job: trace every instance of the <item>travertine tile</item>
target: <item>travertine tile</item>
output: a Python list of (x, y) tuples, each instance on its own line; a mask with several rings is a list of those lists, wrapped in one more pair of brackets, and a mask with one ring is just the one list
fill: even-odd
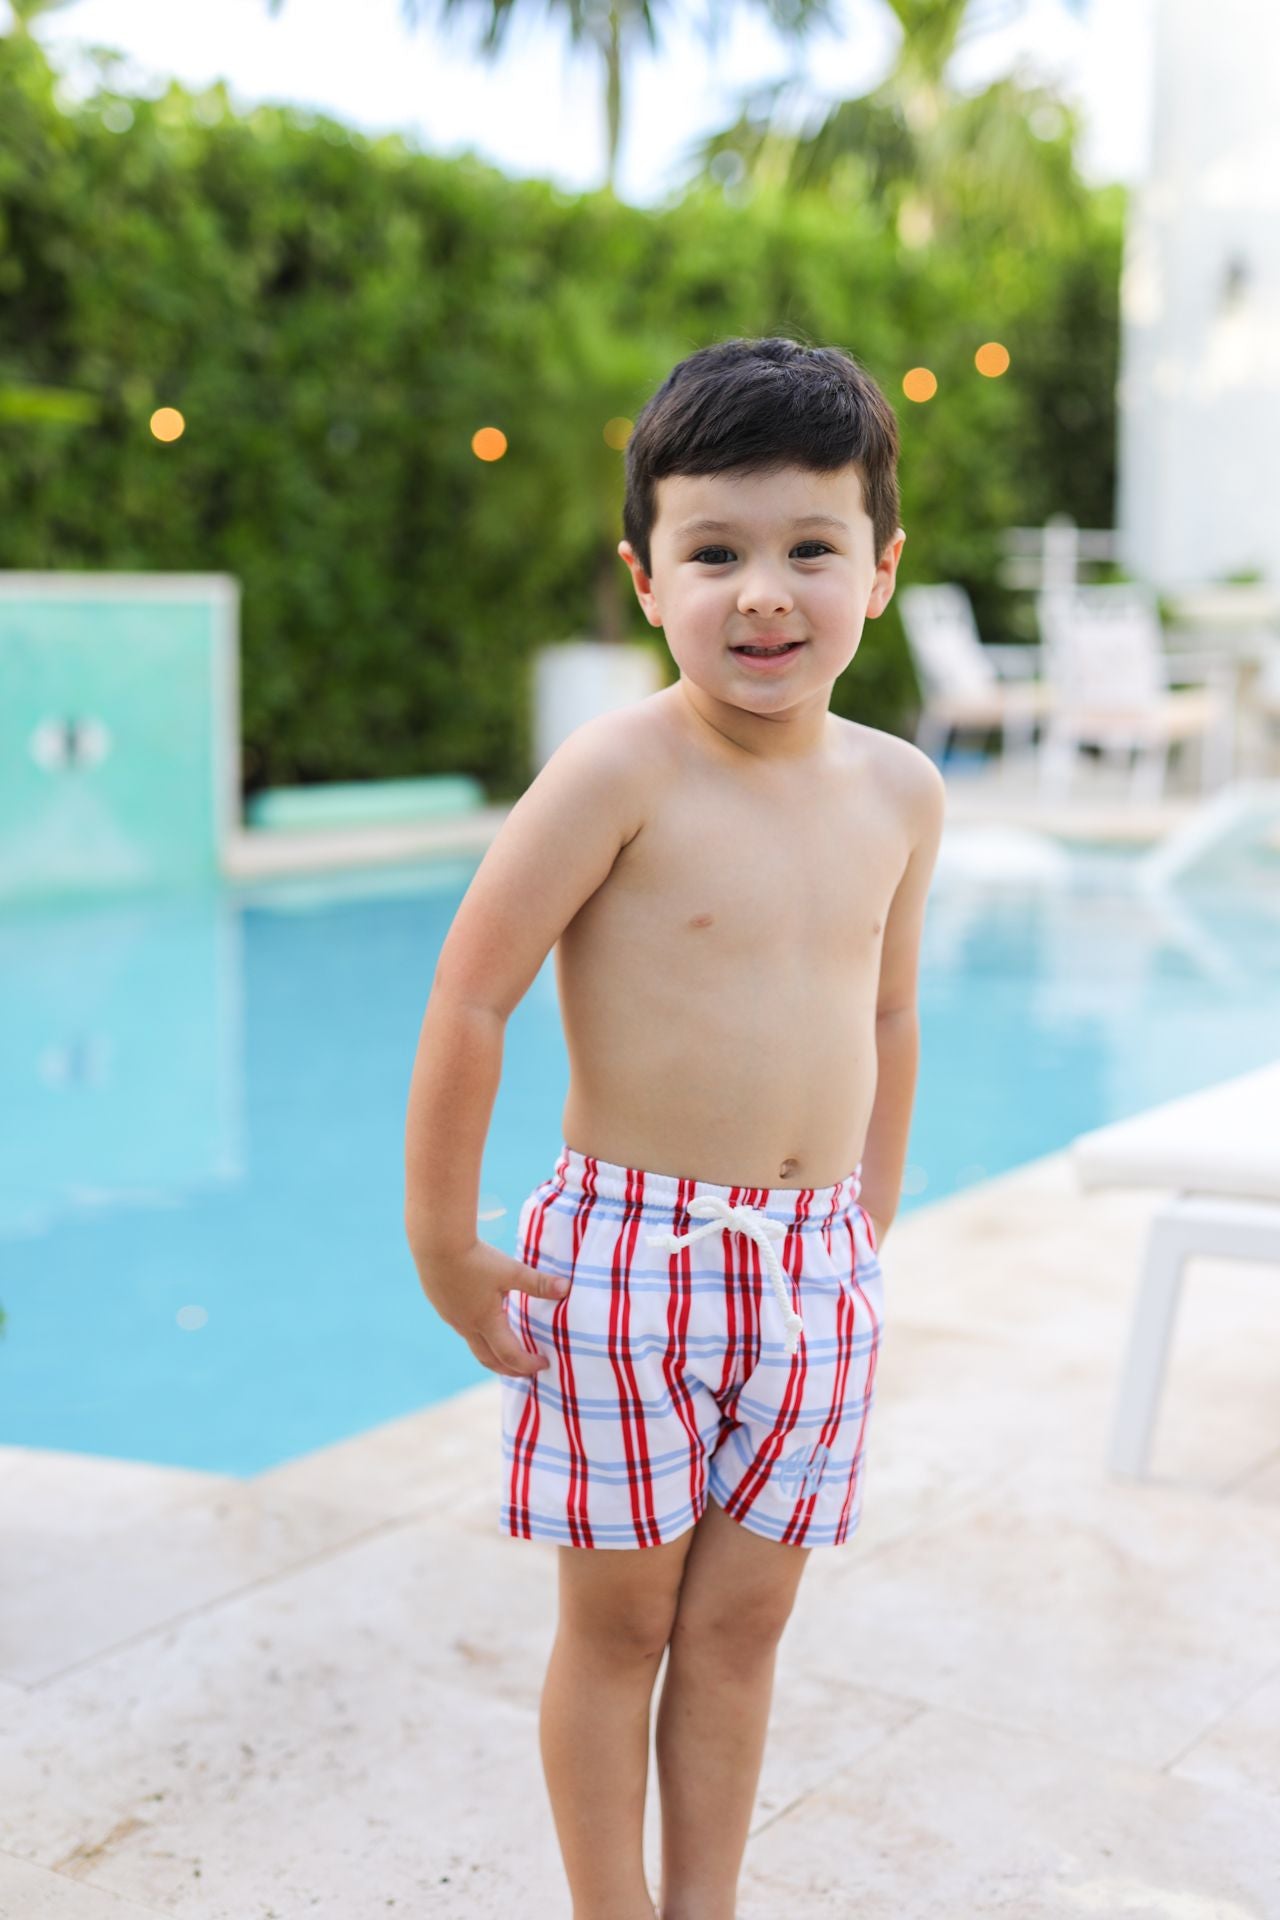
[(227, 1482), (210, 1492), (89, 1540), (72, 1533), (39, 1534), (31, 1527), (15, 1530), (5, 1542), (9, 1563), (24, 1574), (0, 1584), (0, 1678), (30, 1687), (113, 1648), (315, 1556), (326, 1554), (378, 1524), (365, 1515), (297, 1496), (272, 1500), (247, 1483)]
[[(1269, 1802), (1280, 1819), (1280, 1667), (1264, 1681), (1252, 1689), (1201, 1736), (1190, 1745), (1169, 1770), (1175, 1777), (1225, 1791), (1245, 1793)], [(1278, 1852), (1276, 1910), (1280, 1914), (1280, 1856)]]
[[(533, 1717), (554, 1626), (554, 1564), (527, 1543), (476, 1538), (461, 1549), (456, 1525), (423, 1522), (387, 1528), (334, 1554), (248, 1587), (21, 1696), (21, 1718), (0, 1737), (0, 1845), (52, 1867), (129, 1821), (184, 1832), (210, 1803), (224, 1812), (259, 1792), (270, 1803), (295, 1782), (301, 1802), (349, 1764), (373, 1777), (408, 1760), (450, 1776), (450, 1749), (482, 1724), (485, 1703), (521, 1729), (501, 1743), (536, 1763)], [(125, 1833), (113, 1859), (144, 1846)], [(148, 1888), (121, 1882), (121, 1889), (150, 1897)], [(440, 1750), (420, 1751), (435, 1729)]]
[(533, 1709), (549, 1643), (551, 1585), (502, 1583), (472, 1550), (460, 1566), (454, 1532), (404, 1528), (237, 1594), (30, 1694), (21, 1726), (0, 1739), (0, 1838), (10, 1851), (174, 1913), (245, 1920), (248, 1914), (386, 1914), (389, 1898), (423, 1914), (461, 1914), (458, 1885), (499, 1887), (510, 1900), (537, 1866), (561, 1882), (539, 1768)]
[(0, 1538), (10, 1541), (21, 1533), (32, 1543), (38, 1536), (87, 1539), (148, 1518), (176, 1504), (231, 1483), (222, 1476), (142, 1462), (38, 1448), (0, 1447)]
[(797, 1656), (839, 1634), (849, 1650), (848, 1677), (930, 1705), (954, 1709), (1135, 1764), (1162, 1768), (1280, 1663), (1280, 1517), (1242, 1504), (1123, 1483), (1101, 1485), (1075, 1475), (1069, 1463), (1033, 1462), (960, 1518), (909, 1536), (859, 1565), (856, 1552), (813, 1559), (797, 1602), (811, 1622)]
[[(962, 1411), (956, 1426), (962, 1449), (980, 1445), (983, 1433), (1021, 1452), (1049, 1441), (1106, 1473), (1106, 1455), (1150, 1220), (1159, 1195), (1124, 1192), (1076, 1193), (1068, 1156), (1056, 1154), (905, 1219), (889, 1235), (886, 1265), (888, 1297), (882, 1383), (891, 1422), (901, 1401), (912, 1401), (911, 1418)], [(1198, 1259), (1188, 1265), (1152, 1447), (1150, 1477), (1194, 1490), (1231, 1489), (1275, 1456), (1280, 1430), (1275, 1411), (1280, 1327), (1280, 1269), (1255, 1263)]]
[[(854, 1685), (831, 1674), (819, 1679), (796, 1664), (786, 1637), (780, 1650), (766, 1751), (752, 1817), (752, 1831), (759, 1831), (822, 1785), (846, 1765), (874, 1751), (924, 1709), (865, 1686)], [(646, 1861), (656, 1889), (661, 1862), (661, 1812), (655, 1746), (651, 1738), (650, 1778), (645, 1811)], [(665, 1675), (665, 1665), (654, 1689), (654, 1718)]]
[(296, 1493), (358, 1510), (372, 1518), (404, 1518), (465, 1503), (492, 1483), (495, 1501), (500, 1469), (500, 1403), (497, 1376), (448, 1399), (256, 1475), (254, 1486), (280, 1496)]
[(1276, 1920), (1280, 1817), (1272, 1807), (1097, 1758), (1070, 1745), (990, 1726), (978, 1718), (938, 1711), (923, 1714), (747, 1843), (741, 1920), (957, 1920), (961, 1916), (1007, 1916), (1010, 1920)]
[[(1280, 1266), (1249, 1262), (1198, 1259), (1188, 1263), (1154, 1430), (1147, 1477), (1152, 1485), (1248, 1493), (1260, 1503), (1280, 1501), (1280, 1475), (1274, 1472), (1280, 1451)], [(1108, 1386), (1119, 1391), (1122, 1353), (1118, 1349)], [(1128, 1313), (1122, 1338), (1128, 1343)]]
[(1232, 1494), (1244, 1500), (1271, 1506), (1280, 1506), (1280, 1450), (1270, 1453), (1254, 1466), (1246, 1470), (1229, 1486)]
[(138, 1904), (76, 1880), (0, 1853), (0, 1920), (152, 1920), (164, 1910)]

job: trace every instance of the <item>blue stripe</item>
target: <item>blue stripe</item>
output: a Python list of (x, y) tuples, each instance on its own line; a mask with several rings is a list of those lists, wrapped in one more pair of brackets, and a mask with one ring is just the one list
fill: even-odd
[[(628, 1546), (640, 1549), (635, 1522), (599, 1524), (592, 1519), (589, 1523), (592, 1541), (597, 1546)], [(567, 1520), (530, 1511), (528, 1515), (528, 1532), (532, 1537), (569, 1545), (576, 1544)], [(779, 1520), (753, 1506), (743, 1519), (737, 1521), (745, 1530), (779, 1542), (790, 1524), (791, 1514), (784, 1520)], [(664, 1545), (695, 1524), (692, 1501), (681, 1508), (656, 1518), (655, 1524)], [(839, 1521), (822, 1523), (816, 1511), (801, 1542), (805, 1547), (835, 1544), (835, 1535)], [(504, 1502), (499, 1511), (497, 1527), (506, 1535), (514, 1532), (508, 1521), (512, 1511), (511, 1502)], [(862, 1515), (859, 1502), (850, 1514), (845, 1541), (851, 1540), (858, 1530)], [(723, 1502), (718, 1497), (715, 1503), (723, 1508)], [(579, 1520), (578, 1535), (583, 1530)]]
[[(598, 1398), (577, 1394), (573, 1407), (583, 1421), (610, 1423), (620, 1431), (620, 1410), (622, 1403), (616, 1393)], [(664, 1392), (651, 1398), (627, 1396), (627, 1407), (642, 1410), (646, 1423), (680, 1418), (670, 1392)], [(778, 1425), (779, 1411), (775, 1406), (740, 1393), (734, 1403), (738, 1416), (754, 1418), (767, 1433)], [(568, 1420), (568, 1412), (563, 1392), (543, 1375), (539, 1376), (538, 1395), (539, 1406)], [(830, 1401), (816, 1393), (811, 1403), (801, 1405), (794, 1424), (804, 1427), (820, 1425), (830, 1417)], [(857, 1398), (847, 1398), (841, 1403), (840, 1416), (842, 1421), (859, 1415), (874, 1403), (874, 1393)], [(526, 1400), (530, 1394), (529, 1384), (506, 1377), (511, 1391)], [(535, 1447), (535, 1460), (540, 1457), (544, 1443), (540, 1434)], [(707, 1433), (716, 1434), (721, 1423), (717, 1422)], [(518, 1417), (513, 1413), (509, 1423), (514, 1428)]]
[[(736, 1285), (755, 1285), (755, 1273), (742, 1270), (740, 1263), (728, 1277), (722, 1267), (709, 1268), (699, 1261), (702, 1271), (695, 1270), (687, 1282), (680, 1273), (673, 1274), (665, 1263), (660, 1267), (634, 1264), (627, 1278), (630, 1291), (670, 1294), (675, 1286), (697, 1293), (722, 1293)], [(541, 1247), (521, 1263), (559, 1276), (573, 1276), (575, 1286), (610, 1292), (617, 1286), (612, 1265), (593, 1261), (580, 1254), (575, 1264), (571, 1257), (560, 1258), (551, 1247)], [(878, 1261), (859, 1259), (855, 1269), (844, 1260), (837, 1263), (833, 1255), (824, 1270), (811, 1259), (799, 1282), (802, 1301), (806, 1287), (832, 1291), (842, 1282), (856, 1279), (860, 1285), (880, 1272)], [(762, 1269), (761, 1284), (769, 1288)]]
[[(636, 1522), (602, 1523), (590, 1518), (588, 1522), (593, 1543), (597, 1546), (617, 1545), (639, 1547)], [(571, 1545), (575, 1543), (567, 1518), (543, 1515), (529, 1510), (528, 1529), (531, 1536)], [(682, 1507), (656, 1517), (654, 1524), (664, 1544), (693, 1525), (695, 1517), (692, 1501), (687, 1501)], [(509, 1524), (513, 1504), (505, 1500), (499, 1511), (499, 1529), (508, 1533), (513, 1531)], [(649, 1532), (648, 1519), (641, 1519), (641, 1531)], [(577, 1526), (579, 1538), (583, 1529), (579, 1520)], [(515, 1511), (523, 1516), (524, 1509), (518, 1506)]]
[[(667, 1355), (669, 1343), (665, 1335), (634, 1335), (625, 1340), (571, 1326), (569, 1330), (574, 1365), (588, 1356), (604, 1360), (625, 1357), (634, 1363)], [(683, 1371), (697, 1373), (688, 1363), (702, 1354), (718, 1364), (728, 1352), (738, 1356), (750, 1352), (754, 1357), (758, 1340), (751, 1334), (729, 1340), (703, 1337), (685, 1342), (686, 1364)], [(838, 1360), (844, 1349), (837, 1336), (825, 1337), (811, 1336), (806, 1328), (804, 1335), (805, 1353), (809, 1366)], [(794, 1364), (781, 1337), (760, 1339), (757, 1365), (785, 1372)], [(852, 1354), (868, 1355), (879, 1338), (879, 1329), (853, 1335)], [(530, 1328), (542, 1336), (547, 1354), (553, 1354), (551, 1326), (531, 1310)]]
[[(605, 1462), (590, 1460), (587, 1467), (587, 1483), (629, 1487), (634, 1477), (638, 1484), (643, 1477), (624, 1459)], [(534, 1481), (540, 1471), (567, 1481), (574, 1475), (570, 1454), (565, 1450), (544, 1444), (539, 1437), (533, 1463)], [(687, 1445), (667, 1453), (650, 1455), (650, 1482), (680, 1474), (688, 1475), (692, 1453)], [(513, 1462), (515, 1451), (513, 1444), (504, 1440), (503, 1457), (508, 1466)], [(583, 1469), (579, 1459), (576, 1471), (581, 1481)]]
[[(567, 1450), (545, 1444), (539, 1436), (533, 1463), (534, 1479), (541, 1470), (553, 1477), (567, 1481), (574, 1476), (573, 1457)], [(604, 1462), (588, 1460), (587, 1471), (588, 1484), (630, 1487), (634, 1472), (625, 1459)], [(650, 1482), (689, 1471), (691, 1455), (687, 1445), (667, 1453), (650, 1455)], [(724, 1459), (728, 1445), (732, 1447), (744, 1472), (754, 1463), (758, 1447), (743, 1438), (742, 1430), (735, 1430), (715, 1454), (706, 1456), (717, 1461)], [(850, 1472), (861, 1464), (866, 1442), (846, 1459), (832, 1457), (825, 1472), (834, 1480), (848, 1479)], [(503, 1459), (509, 1467), (515, 1458), (514, 1443), (503, 1437)], [(821, 1418), (797, 1421), (795, 1431), (805, 1426), (821, 1426)], [(580, 1480), (583, 1469), (580, 1458), (575, 1469)], [(705, 1455), (708, 1435), (701, 1435)]]

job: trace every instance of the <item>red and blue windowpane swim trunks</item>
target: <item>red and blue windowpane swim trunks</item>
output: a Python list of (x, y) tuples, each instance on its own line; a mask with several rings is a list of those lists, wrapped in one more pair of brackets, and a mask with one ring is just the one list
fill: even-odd
[(570, 1277), (570, 1292), (558, 1302), (512, 1290), (503, 1298), (509, 1324), (528, 1350), (546, 1355), (551, 1365), (535, 1377), (501, 1377), (504, 1483), (500, 1527), (510, 1535), (584, 1547), (632, 1548), (668, 1543), (698, 1521), (709, 1495), (746, 1528), (772, 1540), (809, 1547), (846, 1541), (860, 1519), (865, 1444), (883, 1316), (883, 1279), (870, 1220), (859, 1204), (861, 1165), (834, 1186), (817, 1189), (761, 1189), (727, 1186), (622, 1167), (563, 1146), (553, 1175), (534, 1189), (520, 1209), (516, 1253), (525, 1265)]

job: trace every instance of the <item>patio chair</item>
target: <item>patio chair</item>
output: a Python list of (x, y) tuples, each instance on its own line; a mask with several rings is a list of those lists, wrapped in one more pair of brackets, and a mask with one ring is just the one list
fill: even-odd
[(1037, 610), (1048, 678), (1057, 695), (1040, 747), (1041, 788), (1060, 794), (1067, 790), (1081, 747), (1098, 747), (1109, 761), (1132, 757), (1130, 791), (1133, 799), (1158, 800), (1163, 796), (1170, 748), (1175, 744), (1199, 740), (1201, 787), (1207, 790), (1223, 785), (1231, 775), (1235, 715), (1229, 671), (1211, 662), (1203, 664), (1204, 684), (1173, 689), (1155, 597), (1140, 584), (1086, 585), (1038, 595)]
[(1047, 715), (1052, 690), (1034, 678), (1041, 650), (1034, 646), (991, 644), (981, 642), (968, 594), (956, 583), (902, 588), (896, 598), (923, 701), (914, 739), (934, 759), (944, 758), (954, 731), (1000, 729), (1004, 765), (1013, 746), (1031, 747), (1036, 726)]
[(1280, 1263), (1280, 1066), (1280, 1061), (1076, 1138), (1070, 1153), (1081, 1186), (1154, 1186), (1175, 1189), (1153, 1215), (1114, 1411), (1108, 1458), (1113, 1472), (1138, 1478), (1145, 1474), (1186, 1262), (1196, 1256)]
[(1268, 644), (1263, 657), (1254, 691), (1256, 705), (1264, 724), (1268, 727), (1280, 725), (1280, 641), (1272, 641)]

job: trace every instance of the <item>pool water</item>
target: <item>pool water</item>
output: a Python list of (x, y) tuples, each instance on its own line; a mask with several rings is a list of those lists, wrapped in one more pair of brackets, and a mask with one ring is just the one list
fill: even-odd
[[(436, 957), (475, 861), (0, 914), (0, 1442), (104, 1454), (246, 1476), (491, 1378), (424, 1301), (403, 1235), (402, 1138), (409, 1074)], [(936, 883), (926, 924), (921, 973), (922, 1057), (902, 1212), (1064, 1146), (1079, 1132), (1280, 1056), (1280, 891), (1271, 875), (1146, 900), (1115, 877), (1092, 888)], [(508, 1025), (503, 1075), (481, 1173), (482, 1232), (510, 1253), (521, 1200), (554, 1165), (567, 1078), (551, 955)]]

